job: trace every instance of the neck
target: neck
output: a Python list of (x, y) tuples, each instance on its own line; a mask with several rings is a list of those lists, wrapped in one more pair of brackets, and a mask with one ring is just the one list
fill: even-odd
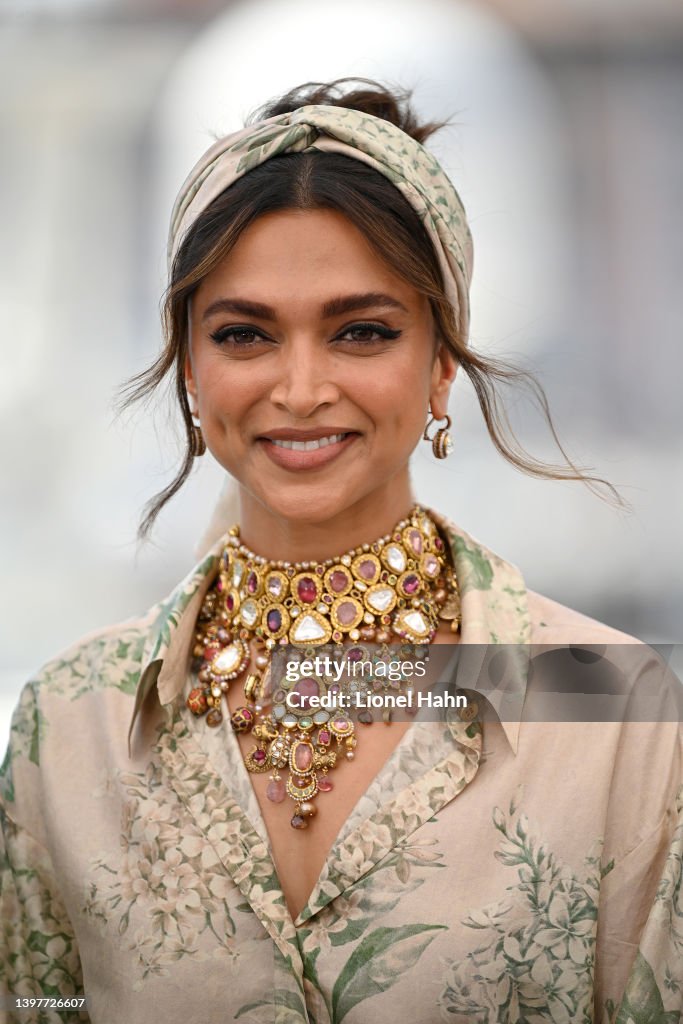
[(366, 543), (370, 543), (390, 532), (397, 522), (408, 514), (416, 502), (407, 479), (403, 487), (390, 489), (380, 495), (373, 493), (324, 520), (318, 520), (307, 514), (286, 517), (275, 514), (240, 488), (240, 540), (256, 553), (272, 561), (281, 560), (291, 562), (314, 561), (320, 562)]

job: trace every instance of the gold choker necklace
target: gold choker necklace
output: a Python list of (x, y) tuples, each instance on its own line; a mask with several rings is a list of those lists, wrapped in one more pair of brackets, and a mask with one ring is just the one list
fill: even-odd
[[(198, 684), (187, 697), (187, 706), (197, 717), (206, 714), (207, 725), (218, 726), (223, 719), (221, 703), (231, 681), (246, 671), (244, 690), (246, 703), (231, 715), (232, 728), (239, 733), (251, 732), (257, 744), (244, 759), (249, 772), (272, 772), (267, 797), (279, 803), (287, 793), (297, 804), (291, 826), (304, 829), (315, 812), (313, 797), (334, 787), (328, 776), (343, 746), (348, 760), (354, 758), (355, 726), (348, 713), (321, 708), (320, 697), (354, 692), (353, 672), (337, 673), (334, 681), (319, 674), (290, 680), (271, 678), (271, 656), (281, 648), (293, 649), (296, 662), (330, 649), (335, 659), (347, 659), (349, 666), (371, 660), (373, 673), (362, 682), (387, 691), (387, 678), (379, 672), (380, 663), (390, 661), (389, 641), (403, 644), (404, 658), (416, 644), (418, 657), (435, 635), (440, 620), (448, 621), (453, 632), (459, 629), (460, 608), (456, 577), (442, 539), (427, 512), (418, 505), (385, 536), (327, 561), (293, 563), (267, 560), (246, 548), (239, 540), (239, 526), (232, 527), (221, 555), (219, 575), (204, 599), (197, 623), (192, 665)], [(358, 720), (370, 724), (372, 713), (361, 713)], [(285, 783), (278, 772), (283, 769), (290, 771)], [(364, 643), (378, 646), (371, 654)]]

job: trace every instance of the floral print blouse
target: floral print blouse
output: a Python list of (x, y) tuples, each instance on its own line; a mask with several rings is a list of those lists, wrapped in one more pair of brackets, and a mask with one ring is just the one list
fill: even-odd
[[(439, 721), (416, 720), (358, 803), (336, 840), (305, 908), (291, 920), (270, 853), (269, 837), (229, 722), (210, 730), (186, 710), (189, 651), (200, 601), (218, 571), (219, 542), (168, 598), (142, 616), (88, 636), (44, 667), (22, 692), (0, 778), (0, 1021), (136, 1021), (239, 1020), (256, 1024), (395, 1024), (586, 1023), (659, 1024), (680, 1021), (683, 1008), (683, 820), (680, 727), (677, 721), (528, 721), (523, 712), (531, 681), (527, 658), (509, 659), (503, 683), (478, 701), (493, 710), (489, 716), (449, 712)], [(519, 571), (433, 511), (450, 543), (462, 594), (461, 669), (476, 696), (482, 653), (503, 644), (522, 651), (534, 646), (598, 645), (604, 653), (636, 651), (629, 686), (640, 684), (654, 662), (645, 645), (526, 589)], [(48, 1005), (72, 995), (86, 998), (82, 1010)]]

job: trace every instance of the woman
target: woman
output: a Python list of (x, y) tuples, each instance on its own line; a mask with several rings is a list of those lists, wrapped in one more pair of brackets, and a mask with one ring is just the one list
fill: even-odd
[[(88, 1010), (21, 1008), (15, 1019), (172, 1020), (194, 1017), (286, 1022), (437, 1021), (678, 1021), (683, 981), (680, 887), (683, 837), (677, 802), (682, 773), (678, 721), (520, 721), (521, 708), (559, 680), (591, 690), (597, 644), (629, 703), (653, 674), (653, 660), (630, 638), (527, 590), (521, 574), (437, 512), (415, 505), (407, 459), (423, 435), (439, 459), (449, 454), (448, 396), (458, 365), (471, 377), (498, 450), (522, 469), (558, 478), (587, 479), (572, 465), (544, 468), (514, 448), (501, 429), (493, 380), (516, 375), (467, 349), (471, 240), (462, 204), (437, 162), (422, 145), (435, 126), (419, 126), (406, 104), (375, 84), (339, 95), (342, 83), (300, 88), (262, 112), (259, 120), (210, 148), (182, 187), (172, 215), (165, 351), (132, 391), (140, 398), (173, 372), (189, 445), (178, 477), (153, 503), (142, 525), (143, 535), (207, 447), (239, 484), (240, 517), (173, 593), (143, 616), (89, 636), (49, 664), (23, 691), (2, 773), (4, 982), (11, 996), (85, 996)], [(375, 724), (359, 693), (404, 707), (434, 693), (434, 672), (419, 672), (441, 648), (464, 702), (446, 711)], [(381, 677), (394, 657), (400, 671)]]

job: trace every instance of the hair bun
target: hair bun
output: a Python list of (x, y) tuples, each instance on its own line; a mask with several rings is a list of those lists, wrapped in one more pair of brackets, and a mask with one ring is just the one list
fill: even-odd
[(343, 77), (327, 83), (307, 82), (295, 87), (280, 97), (272, 100), (257, 109), (247, 120), (246, 124), (294, 111), (300, 107), (313, 104), (343, 107), (360, 111), (392, 123), (422, 145), (435, 132), (449, 123), (434, 121), (421, 123), (410, 104), (412, 90), (391, 89), (372, 79), (353, 77)]

